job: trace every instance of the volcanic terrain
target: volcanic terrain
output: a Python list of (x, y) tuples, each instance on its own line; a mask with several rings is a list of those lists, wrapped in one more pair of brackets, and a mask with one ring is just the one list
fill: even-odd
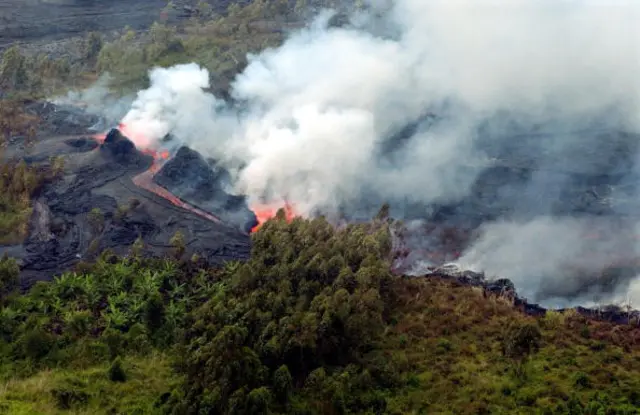
[[(181, 149), (173, 160), (168, 162), (164, 172), (153, 153), (138, 150), (133, 143), (115, 128), (102, 138), (89, 129), (99, 120), (73, 107), (65, 107), (39, 102), (29, 106), (29, 111), (38, 114), (43, 120), (35, 145), (30, 149), (24, 149), (22, 137), (13, 137), (4, 157), (22, 158), (29, 163), (46, 163), (53, 156), (63, 157), (66, 164), (62, 178), (44, 187), (35, 198), (28, 236), (23, 244), (0, 247), (0, 251), (20, 259), (24, 283), (49, 278), (68, 269), (74, 264), (108, 248), (119, 254), (126, 254), (138, 236), (144, 240), (146, 255), (167, 255), (171, 248), (170, 239), (178, 231), (183, 232), (187, 256), (196, 253), (216, 265), (228, 260), (248, 258), (250, 248), (248, 232), (256, 223), (255, 217), (248, 209), (243, 199), (226, 194), (216, 183), (217, 176), (205, 161), (186, 148)], [(200, 207), (194, 207), (151, 180), (156, 173), (160, 184), (165, 184), (181, 196), (189, 197), (189, 190), (180, 192), (181, 182), (174, 177), (205, 177), (210, 181), (204, 185), (209, 192), (197, 199)], [(103, 214), (104, 222), (98, 226), (91, 221), (89, 212), (97, 208)], [(234, 216), (220, 210), (206, 211), (211, 205), (223, 209), (233, 206)], [(200, 160), (199, 164), (192, 163), (194, 157)]]
[[(251, 212), (244, 197), (230, 194), (231, 181), (227, 171), (212, 160), (185, 146), (177, 148), (170, 140), (167, 149), (136, 148), (136, 143), (145, 142), (121, 125), (105, 134), (91, 129), (105, 122), (77, 107), (38, 102), (28, 105), (28, 110), (43, 119), (34, 148), (24, 149), (22, 137), (14, 137), (5, 153), (7, 157), (22, 158), (29, 163), (47, 163), (52, 156), (64, 157), (65, 169), (61, 179), (44, 187), (35, 198), (28, 236), (22, 245), (0, 247), (0, 251), (21, 259), (24, 282), (48, 278), (108, 248), (119, 254), (127, 254), (137, 237), (143, 238), (147, 255), (167, 255), (172, 248), (169, 240), (179, 230), (185, 235), (186, 255), (197, 253), (216, 265), (231, 259), (246, 259), (250, 251), (249, 233), (274, 214), (276, 208), (253, 206)], [(545, 136), (523, 136), (518, 140), (520, 150), (502, 154), (485, 150), (491, 157), (487, 165), (469, 167), (481, 170), (467, 197), (455, 203), (428, 206), (392, 204), (392, 215), (405, 218), (406, 227), (394, 228), (394, 272), (415, 276), (444, 272), (442, 265), (459, 259), (477, 240), (479, 231), (485, 224), (502, 220), (529, 220), (550, 211), (555, 218), (567, 217), (591, 221), (588, 234), (583, 235), (585, 248), (567, 260), (561, 286), (549, 281), (541, 288), (534, 287), (525, 292), (536, 292), (538, 301), (548, 298), (577, 298), (592, 292), (609, 293), (627, 285), (639, 270), (633, 224), (637, 219), (633, 206), (625, 206), (624, 190), (632, 176), (627, 158), (636, 151), (627, 147), (638, 142), (637, 136), (615, 131), (572, 132), (590, 142), (603, 144), (581, 155), (587, 161), (564, 168), (561, 163), (551, 165), (527, 154), (527, 138), (539, 146)], [(603, 251), (603, 245), (613, 252), (605, 261), (590, 261), (591, 251)], [(350, 207), (349, 213), (368, 212), (383, 199), (373, 196), (371, 206)], [(104, 215), (104, 224), (97, 229), (89, 214), (96, 208)], [(557, 186), (535, 186), (536, 192), (531, 194), (533, 180), (546, 181)], [(285, 208), (288, 219), (295, 215), (294, 209), (287, 204)], [(345, 218), (350, 222), (360, 220), (347, 212)], [(403, 211), (399, 216), (393, 213), (399, 206)], [(573, 159), (581, 154), (572, 148)], [(514, 280), (519, 289), (523, 281)]]

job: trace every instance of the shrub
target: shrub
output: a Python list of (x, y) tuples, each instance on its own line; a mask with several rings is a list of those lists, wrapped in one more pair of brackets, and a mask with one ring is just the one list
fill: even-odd
[(503, 352), (506, 357), (522, 358), (539, 349), (542, 336), (539, 328), (536, 324), (529, 323), (522, 325), (514, 325), (508, 329), (503, 341)]
[(79, 337), (83, 336), (88, 333), (91, 323), (91, 313), (87, 311), (77, 311), (69, 314), (66, 319), (66, 322), (69, 333), (73, 337)]
[(88, 217), (89, 224), (95, 234), (101, 232), (104, 226), (104, 220), (105, 222), (103, 211), (99, 208), (94, 208), (89, 212)]
[(173, 248), (175, 257), (178, 259), (183, 255), (186, 248), (184, 236), (182, 232), (179, 230), (171, 237), (170, 242)]
[(580, 387), (585, 388), (589, 388), (591, 384), (590, 380), (588, 376), (588, 375), (583, 372), (576, 372), (573, 377), (573, 381), (574, 385)]
[(122, 366), (122, 362), (120, 358), (121, 357), (117, 357), (112, 363), (108, 371), (108, 375), (109, 379), (113, 382), (125, 382), (127, 378), (126, 374)]
[(293, 385), (293, 380), (291, 375), (286, 365), (283, 365), (275, 371), (274, 375), (273, 388), (275, 396), (282, 404), (288, 401)]
[(0, 299), (3, 294), (13, 291), (16, 287), (18, 283), (20, 269), (18, 264), (16, 260), (5, 255), (0, 260)]
[(89, 399), (89, 395), (85, 392), (80, 390), (75, 389), (72, 387), (61, 387), (50, 390), (54, 400), (57, 408), (64, 410), (69, 410), (76, 406), (83, 406), (87, 404)]
[(41, 359), (49, 353), (53, 347), (55, 341), (52, 336), (40, 328), (36, 328), (26, 333), (22, 339), (22, 354), (26, 357), (35, 360)]
[(545, 314), (544, 318), (542, 319), (542, 323), (544, 327), (551, 330), (555, 330), (560, 328), (564, 326), (565, 322), (565, 314), (557, 311), (552, 310), (548, 310)]

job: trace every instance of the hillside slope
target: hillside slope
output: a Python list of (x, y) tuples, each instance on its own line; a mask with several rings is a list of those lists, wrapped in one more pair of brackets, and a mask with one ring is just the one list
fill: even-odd
[(508, 300), (475, 288), (439, 279), (393, 277), (387, 272), (388, 236), (385, 223), (375, 222), (338, 231), (322, 220), (286, 222), (283, 218), (270, 221), (255, 235), (251, 261), (244, 265), (229, 263), (222, 269), (213, 269), (202, 263), (133, 259), (121, 260), (105, 254), (95, 265), (35, 286), (27, 295), (10, 294), (16, 270), (9, 259), (1, 262), (4, 286), (0, 316), (2, 322), (0, 406), (8, 413), (253, 413), (336, 414), (340, 413), (517, 414), (633, 414), (640, 403), (640, 330), (634, 326), (589, 321), (574, 311), (549, 312), (543, 317), (530, 317), (516, 310)]

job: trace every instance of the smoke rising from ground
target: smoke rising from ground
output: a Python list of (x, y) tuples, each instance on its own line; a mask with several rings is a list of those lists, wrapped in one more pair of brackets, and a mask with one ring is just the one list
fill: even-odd
[[(232, 85), (233, 105), (202, 91), (210, 85), (207, 72), (194, 63), (150, 71), (150, 87), (140, 93), (122, 122), (144, 133), (152, 147), (169, 131), (182, 142), (224, 164), (232, 173), (237, 193), (248, 194), (251, 204), (292, 201), (301, 214), (334, 213), (341, 208), (362, 205), (363, 201), (433, 204), (457, 203), (475, 192), (476, 181), (493, 162), (524, 166), (534, 172), (521, 182), (504, 184), (491, 201), (508, 216), (493, 224), (485, 223), (479, 240), (462, 258), (470, 264), (513, 279), (530, 298), (581, 297), (580, 276), (564, 278), (567, 261), (589, 249), (596, 249), (588, 265), (601, 269), (624, 241), (610, 231), (602, 243), (587, 245), (581, 239), (593, 224), (566, 212), (560, 217), (555, 201), (576, 185), (575, 175), (615, 174), (634, 178), (634, 168), (621, 169), (612, 159), (630, 148), (625, 142), (610, 148), (608, 139), (596, 134), (569, 134), (575, 130), (615, 129), (638, 130), (640, 54), (640, 4), (631, 1), (483, 0), (398, 0), (394, 2), (374, 2), (347, 27), (328, 27), (329, 14), (322, 15), (307, 29), (297, 33), (281, 46), (249, 57), (249, 64)], [(489, 206), (490, 200), (480, 197), (476, 208)]]
[(56, 104), (60, 104), (79, 105), (83, 106), (86, 112), (93, 115), (99, 116), (101, 120), (99, 124), (93, 127), (97, 132), (102, 132), (114, 125), (129, 111), (134, 100), (134, 97), (127, 96), (123, 97), (116, 97), (111, 93), (109, 89), (111, 78), (107, 73), (98, 79), (91, 87), (81, 91), (71, 91), (64, 96), (60, 96), (50, 100)]

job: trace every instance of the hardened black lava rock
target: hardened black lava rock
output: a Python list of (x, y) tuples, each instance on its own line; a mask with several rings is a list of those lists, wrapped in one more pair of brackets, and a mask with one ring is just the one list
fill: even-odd
[(254, 214), (249, 208), (245, 197), (231, 194), (226, 190), (230, 185), (229, 173), (223, 168), (214, 162), (209, 162), (197, 152), (183, 145), (170, 160), (166, 162), (153, 179), (155, 183), (168, 190), (185, 201), (203, 210), (211, 212), (222, 220), (240, 228), (247, 232), (258, 223)]

